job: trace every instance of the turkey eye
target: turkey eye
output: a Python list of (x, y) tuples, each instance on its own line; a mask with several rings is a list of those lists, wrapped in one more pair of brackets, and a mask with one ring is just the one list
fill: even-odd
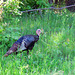
[(40, 31), (41, 30), (37, 31), (40, 32)]

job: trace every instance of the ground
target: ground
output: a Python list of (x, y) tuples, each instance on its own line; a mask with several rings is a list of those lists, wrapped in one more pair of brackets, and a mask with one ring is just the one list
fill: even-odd
[[(43, 17), (40, 17), (40, 15), (35, 13), (36, 14), (24, 14), (21, 16), (15, 16), (11, 17), (11, 15), (9, 18), (5, 18), (0, 24), (1, 25), (0, 28), (1, 28), (0, 33), (1, 33), (0, 40), (0, 71), (0, 75), (26, 75), (24, 74), (29, 75), (59, 75), (57, 74), (64, 75), (75, 75), (75, 17), (75, 13), (72, 13), (66, 10), (62, 11), (62, 13), (59, 13), (51, 10), (51, 11), (44, 12)], [(17, 39), (24, 35), (30, 34), (34, 34), (35, 35), (38, 28), (42, 30), (42, 35), (41, 33), (39, 41), (35, 44), (35, 45), (32, 51), (29, 52), (29, 55), (26, 54), (27, 52), (18, 53), (17, 55), (14, 53), (8, 56), (9, 57), (4, 57), (4, 55), (7, 51)]]

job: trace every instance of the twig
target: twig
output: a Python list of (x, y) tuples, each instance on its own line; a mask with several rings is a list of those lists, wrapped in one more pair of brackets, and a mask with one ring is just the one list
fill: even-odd
[(23, 13), (33, 11), (43, 10), (54, 9), (60, 10), (63, 9), (67, 8), (74, 7), (75, 5), (71, 5), (67, 6), (59, 8), (52, 7), (48, 8), (42, 8), (29, 10), (24, 11), (20, 11)]

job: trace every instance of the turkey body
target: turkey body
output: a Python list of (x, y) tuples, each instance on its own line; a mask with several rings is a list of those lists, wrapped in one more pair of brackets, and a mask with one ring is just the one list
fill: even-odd
[(18, 53), (16, 52), (27, 50), (27, 55), (29, 52), (29, 50), (32, 50), (34, 46), (35, 42), (37, 42), (39, 40), (39, 36), (37, 35), (27, 35), (23, 36), (16, 41), (13, 45), (7, 52), (5, 55), (5, 57), (14, 52), (15, 52)]
[(39, 36), (37, 35), (27, 35), (25, 36), (24, 36), (18, 39), (15, 43), (20, 45), (19, 49), (17, 51), (28, 49), (26, 50), (32, 50), (34, 46), (35, 42), (37, 42), (39, 40)]

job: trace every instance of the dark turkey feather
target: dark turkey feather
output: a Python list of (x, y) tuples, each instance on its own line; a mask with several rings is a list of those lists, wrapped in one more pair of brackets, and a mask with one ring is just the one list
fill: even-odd
[(29, 51), (27, 50), (32, 50), (34, 46), (35, 42), (37, 42), (39, 40), (39, 36), (37, 35), (26, 35), (24, 36), (23, 36), (16, 41), (13, 45), (7, 52), (5, 55), (6, 56), (7, 56), (12, 53), (15, 52), (17, 52), (23, 50), (24, 51), (25, 50)]

